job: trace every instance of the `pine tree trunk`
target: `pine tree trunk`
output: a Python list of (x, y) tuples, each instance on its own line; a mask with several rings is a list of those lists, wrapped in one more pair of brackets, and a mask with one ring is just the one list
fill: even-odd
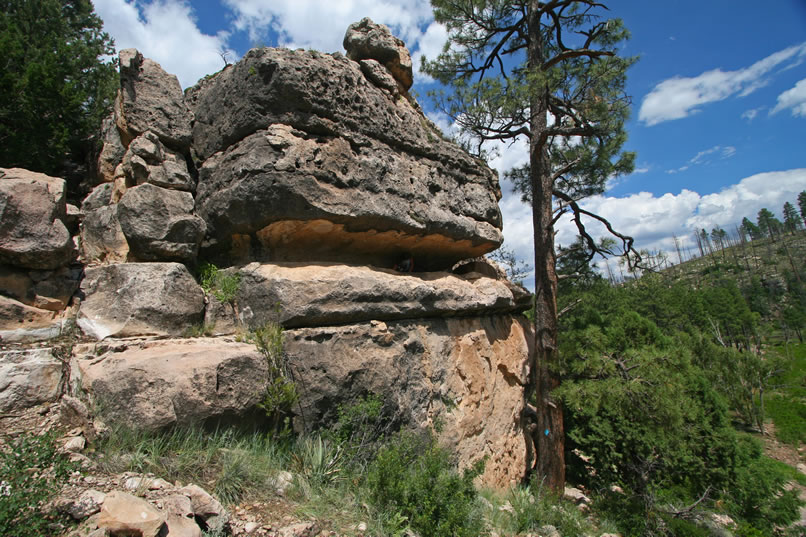
[[(556, 262), (554, 250), (553, 213), (552, 193), (553, 185), (544, 134), (547, 128), (548, 88), (534, 92), (530, 104), (530, 177), (532, 189), (532, 207), (535, 254), (535, 362), (532, 369), (537, 396), (537, 427), (534, 440), (536, 451), (536, 474), (543, 484), (562, 494), (565, 485), (564, 434), (562, 410), (559, 401), (552, 401), (550, 391), (558, 385), (557, 311), (556, 300), (557, 285)], [(540, 30), (539, 5), (538, 0), (531, 0), (529, 6), (529, 40), (528, 57), (530, 69), (539, 69), (543, 61), (544, 53)]]

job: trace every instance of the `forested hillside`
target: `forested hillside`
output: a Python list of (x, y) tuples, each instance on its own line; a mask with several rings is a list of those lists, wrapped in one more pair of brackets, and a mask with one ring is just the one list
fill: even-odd
[(727, 513), (739, 523), (738, 535), (771, 535), (798, 517), (798, 490), (785, 484), (793, 477), (792, 469), (763, 455), (765, 443), (787, 443), (794, 454), (806, 437), (806, 407), (803, 400), (806, 365), (806, 347), (802, 342), (806, 296), (804, 261), (806, 257), (806, 233), (797, 225), (768, 228), (768, 232), (738, 233), (734, 241), (701, 233), (702, 256), (617, 284), (583, 270), (585, 277), (564, 279), (560, 296), (561, 324), (562, 385), (559, 390), (565, 404), (569, 479), (599, 492), (600, 507), (621, 523), (626, 534), (710, 535), (700, 511), (706, 509)]

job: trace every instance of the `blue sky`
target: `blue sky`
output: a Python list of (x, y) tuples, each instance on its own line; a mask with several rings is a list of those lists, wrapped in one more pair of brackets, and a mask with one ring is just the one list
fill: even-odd
[[(618, 230), (634, 236), (640, 248), (673, 250), (673, 234), (693, 244), (692, 229), (720, 226), (731, 229), (745, 216), (753, 218), (765, 206), (781, 217), (782, 204), (806, 189), (806, 0), (776, 0), (773, 9), (750, 0), (611, 0), (610, 16), (623, 18), (632, 36), (622, 53), (641, 57), (629, 73), (628, 92), (633, 98), (633, 114), (628, 125), (629, 139), (626, 148), (638, 152), (636, 171), (630, 176), (612, 179), (608, 192), (587, 201), (586, 207), (610, 218)], [(301, 47), (331, 52), (340, 50), (346, 26), (366, 16), (387, 25), (408, 44), (417, 66), (421, 55), (436, 56), (447, 34), (433, 20), (428, 0), (217, 0), (194, 3), (174, 0), (94, 0), (95, 7), (120, 49), (134, 46), (179, 77), (183, 88), (224, 66), (220, 51), (234, 62), (253, 45)], [(528, 208), (502, 183), (506, 246), (527, 262), (531, 257), (531, 221)], [(524, 143), (502, 148), (491, 164), (502, 171), (525, 160)], [(425, 76), (415, 74), (415, 87), (426, 110), (432, 109), (425, 94), (431, 86)], [(560, 221), (557, 242), (568, 245), (574, 238), (569, 222)], [(452, 129), (446, 119), (430, 111), (432, 118), (445, 130)]]

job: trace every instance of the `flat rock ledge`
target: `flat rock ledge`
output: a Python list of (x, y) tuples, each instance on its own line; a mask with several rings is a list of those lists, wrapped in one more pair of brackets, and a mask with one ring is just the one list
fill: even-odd
[[(270, 321), (279, 323), (287, 328), (335, 325), (376, 320), (384, 321), (441, 317), (454, 317), (522, 312), (530, 307), (530, 295), (526, 290), (505, 280), (499, 280), (474, 273), (459, 275), (446, 272), (402, 273), (383, 268), (325, 263), (252, 263), (239, 269), (227, 269), (224, 273), (240, 277), (239, 291), (234, 302), (241, 325), (254, 329)], [(208, 307), (206, 322), (210, 325), (215, 324), (217, 332), (235, 332), (232, 309)]]

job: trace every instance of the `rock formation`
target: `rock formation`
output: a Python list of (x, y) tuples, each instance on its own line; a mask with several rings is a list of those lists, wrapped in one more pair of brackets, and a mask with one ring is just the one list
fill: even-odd
[[(260, 48), (182, 93), (176, 78), (133, 49), (120, 52), (121, 85), (112, 116), (104, 123), (96, 186), (77, 209), (65, 206), (64, 181), (19, 170), (0, 170), (0, 335), (4, 343), (60, 336), (76, 327), (87, 342), (69, 346), (70, 356), (43, 348), (32, 354), (0, 353), (0, 409), (52, 402), (65, 390), (102, 412), (106, 421), (151, 429), (212, 419), (246, 419), (263, 398), (269, 378), (265, 356), (237, 335), (277, 322), (285, 328), (283, 354), (300, 397), (292, 412), (297, 431), (312, 431), (336, 419), (337, 408), (375, 393), (397, 410), (399, 421), (412, 426), (438, 428), (440, 441), (456, 450), (463, 466), (487, 459), (483, 482), (496, 487), (522, 480), (534, 459), (524, 416), (532, 356), (529, 324), (519, 314), (530, 306), (531, 295), (479, 257), (502, 244), (497, 174), (442, 136), (408, 93), (412, 80), (411, 58), (403, 43), (385, 27), (366, 19), (350, 26), (343, 42), (348, 55)], [(191, 274), (206, 261), (221, 267), (204, 291)], [(191, 331), (215, 333), (215, 338), (181, 339)], [(79, 237), (70, 234), (80, 220)], [(228, 281), (227, 293), (216, 288)]]

